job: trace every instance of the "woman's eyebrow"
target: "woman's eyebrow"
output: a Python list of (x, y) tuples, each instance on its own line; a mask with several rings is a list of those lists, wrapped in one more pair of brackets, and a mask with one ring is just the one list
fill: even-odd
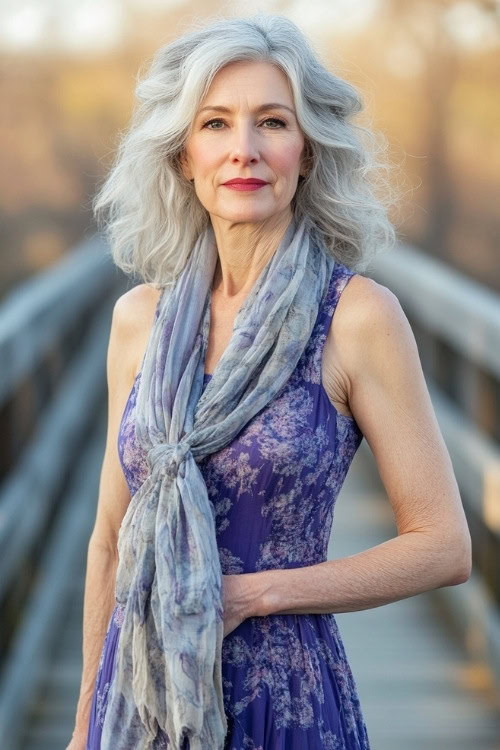
[[(284, 109), (288, 111), (295, 116), (295, 111), (286, 105), (279, 103), (267, 103), (261, 105), (254, 110), (257, 113), (273, 109)], [(220, 105), (207, 105), (199, 110), (199, 114), (207, 110), (211, 111), (215, 111), (225, 113), (229, 113), (232, 111), (228, 108)]]

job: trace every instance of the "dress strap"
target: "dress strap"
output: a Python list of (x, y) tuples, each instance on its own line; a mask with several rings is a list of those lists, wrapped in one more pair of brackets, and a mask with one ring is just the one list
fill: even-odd
[(319, 385), (321, 381), (321, 366), (324, 347), (334, 313), (343, 290), (356, 272), (343, 264), (336, 262), (324, 297), (319, 307), (316, 322), (307, 346), (303, 355), (304, 359), (301, 374), (306, 381)]

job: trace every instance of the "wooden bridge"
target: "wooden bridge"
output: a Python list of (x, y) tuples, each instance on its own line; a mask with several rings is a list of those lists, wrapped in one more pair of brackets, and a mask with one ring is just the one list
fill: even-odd
[[(2, 657), (0, 679), (0, 738), (4, 750), (64, 750), (71, 736), (81, 676), (83, 596), (87, 545), (94, 520), (106, 425), (104, 359), (112, 301), (124, 289), (123, 280), (102, 262), (102, 246), (94, 242), (67, 259), (66, 266), (40, 279), (45, 291), (6, 300), (0, 312), (0, 351), (3, 362), (8, 351), (10, 367), (0, 372), (0, 398), (12, 412), (20, 409), (19, 382), (25, 395), (31, 373), (39, 375), (41, 363), (58, 371), (57, 388), (48, 388), (50, 399), (34, 398), (36, 418), (24, 431), (16, 419), (15, 450), (0, 487), (0, 543), (3, 551), (0, 584), (2, 600)], [(500, 750), (500, 513), (498, 425), (486, 408), (489, 381), (500, 381), (500, 299), (486, 290), (409, 248), (400, 250), (399, 261), (379, 266), (373, 277), (395, 290), (414, 328), (438, 420), (452, 457), (473, 538), (475, 572), (467, 583), (437, 590), (377, 608), (335, 615), (358, 688), (372, 750)], [(343, 557), (378, 544), (396, 534), (392, 513), (367, 443), (363, 440), (338, 499), (328, 557)], [(452, 388), (444, 375), (440, 343), (454, 363)], [(27, 340), (32, 352), (13, 353), (16, 340)], [(54, 337), (72, 352), (66, 363), (54, 342)], [(31, 308), (32, 316), (15, 314), (15, 304)], [(412, 275), (411, 297), (399, 283)], [(419, 304), (418, 283), (425, 286), (424, 304)], [(50, 327), (52, 341), (43, 338), (44, 326)], [(452, 304), (461, 298), (460, 320)], [(79, 330), (80, 340), (71, 342), (71, 331)], [(434, 278), (440, 273), (434, 288), (425, 278)], [(477, 337), (467, 336), (472, 326)]]

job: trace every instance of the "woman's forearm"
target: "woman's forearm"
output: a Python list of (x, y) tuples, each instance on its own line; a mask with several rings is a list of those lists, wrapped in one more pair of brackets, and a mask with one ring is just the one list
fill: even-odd
[(118, 560), (117, 556), (111, 550), (94, 543), (90, 540), (88, 548), (83, 614), (83, 666), (79, 700), (77, 707), (75, 726), (87, 730), (92, 700), (100, 657), (108, 624), (115, 604), (115, 583)]
[(376, 546), (351, 556), (327, 561), (312, 566), (290, 569), (275, 569), (249, 574), (251, 578), (249, 611), (251, 615), (324, 613), (338, 613), (368, 609), (397, 601), (440, 586), (455, 585), (467, 580), (468, 555), (461, 543), (443, 539), (438, 541), (435, 536), (422, 532), (413, 531), (402, 534)]

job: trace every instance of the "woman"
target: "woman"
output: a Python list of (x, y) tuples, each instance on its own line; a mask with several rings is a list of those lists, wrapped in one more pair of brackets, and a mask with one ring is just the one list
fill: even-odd
[[(191, 32), (160, 49), (137, 91), (141, 104), (95, 207), (109, 210), (108, 226), (115, 263), (127, 272), (139, 274), (143, 282), (123, 295), (115, 304), (108, 353), (109, 425), (96, 520), (89, 547), (84, 623), (84, 668), (75, 729), (68, 750), (160, 748), (255, 750), (368, 750), (369, 742), (356, 688), (333, 613), (377, 607), (433, 588), (465, 582), (470, 574), (470, 539), (452, 467), (428, 395), (411, 329), (394, 294), (359, 273), (375, 250), (391, 244), (394, 233), (367, 177), (377, 164), (358, 136), (368, 134), (350, 121), (361, 105), (357, 91), (323, 67), (296, 26), (281, 16), (223, 20)], [(348, 558), (326, 560), (335, 500), (363, 435), (371, 446), (397, 521), (398, 537)]]

